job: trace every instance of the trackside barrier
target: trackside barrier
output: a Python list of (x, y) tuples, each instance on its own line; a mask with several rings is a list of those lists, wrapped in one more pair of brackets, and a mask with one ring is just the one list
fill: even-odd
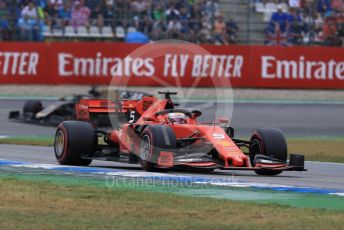
[[(0, 46), (0, 84), (48, 84), (52, 85), (61, 84), (107, 84), (111, 82), (118, 85), (143, 86), (196, 86), (203, 87), (224, 86), (262, 88), (323, 88), (344, 89), (344, 49), (327, 47), (290, 47), (256, 46), (225, 46), (203, 45), (195, 49), (196, 45), (180, 44), (150, 44), (146, 45), (117, 43), (99, 43), (91, 42), (75, 43), (71, 42), (61, 43), (29, 43), (19, 42), (10, 43), (2, 42)], [(199, 48), (203, 52), (194, 52)]]

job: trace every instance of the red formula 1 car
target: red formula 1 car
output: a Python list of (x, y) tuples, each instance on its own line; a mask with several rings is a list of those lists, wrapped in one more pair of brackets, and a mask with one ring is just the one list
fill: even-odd
[[(93, 159), (131, 163), (140, 163), (143, 169), (149, 171), (176, 168), (194, 168), (206, 170), (220, 169), (233, 170), (253, 170), (260, 175), (276, 175), (284, 171), (304, 171), (304, 155), (290, 154), (289, 163), (287, 159), (287, 146), (285, 138), (279, 129), (271, 128), (258, 129), (252, 136), (250, 140), (241, 140), (234, 138), (234, 129), (227, 125), (228, 120), (222, 119), (216, 124), (203, 124), (198, 122), (197, 118), (202, 115), (201, 111), (178, 108), (177, 104), (172, 101), (171, 96), (177, 94), (173, 92), (158, 92), (164, 95), (164, 99), (160, 100), (152, 96), (145, 96), (140, 100), (123, 100), (120, 106), (110, 101), (97, 99), (81, 100), (76, 106), (78, 121), (64, 121), (57, 127), (54, 144), (55, 156), (60, 164), (75, 165), (89, 165)], [(104, 120), (106, 128), (97, 128), (94, 121), (98, 119), (104, 119), (104, 114), (109, 114), (109, 119)]]

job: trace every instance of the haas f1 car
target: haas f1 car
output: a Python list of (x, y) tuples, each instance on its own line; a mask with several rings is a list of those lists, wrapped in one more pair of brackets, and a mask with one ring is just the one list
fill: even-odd
[[(54, 145), (55, 155), (58, 162), (64, 165), (88, 165), (94, 160), (101, 160), (140, 164), (144, 170), (149, 171), (167, 170), (174, 168), (195, 168), (210, 171), (214, 169), (231, 170), (253, 170), (259, 175), (276, 175), (284, 171), (304, 171), (304, 155), (291, 154), (288, 162), (287, 157), (287, 146), (286, 141), (281, 131), (275, 128), (267, 128), (259, 129), (251, 136), (250, 140), (242, 140), (234, 138), (234, 129), (227, 124), (229, 120), (221, 119), (218, 123), (206, 124), (199, 123), (196, 119), (202, 115), (201, 111), (181, 108), (170, 98), (175, 92), (158, 92), (164, 95), (164, 99), (158, 99), (152, 96), (144, 96), (139, 100), (123, 100), (119, 107), (111, 101), (98, 99), (82, 99), (76, 106), (77, 121), (64, 121), (57, 126)], [(111, 118), (103, 121), (108, 124), (97, 128), (97, 120), (104, 119), (104, 114), (108, 114)]]

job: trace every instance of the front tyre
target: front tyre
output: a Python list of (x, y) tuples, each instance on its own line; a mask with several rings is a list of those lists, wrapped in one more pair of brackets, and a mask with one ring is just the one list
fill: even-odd
[(63, 165), (74, 165), (85, 166), (89, 165), (92, 161), (92, 159), (84, 159), (83, 156), (91, 157), (93, 155), (93, 151), (96, 141), (95, 134), (92, 126), (90, 123), (78, 121), (63, 121), (57, 128), (55, 136), (54, 146), (55, 156), (58, 162)]
[(140, 161), (142, 168), (146, 171), (157, 171), (158, 161), (159, 156), (161, 151), (173, 152), (176, 148), (176, 139), (175, 135), (173, 131), (170, 127), (161, 125), (153, 125), (145, 128), (141, 135), (141, 139), (139, 147), (139, 155)]
[[(287, 162), (287, 144), (285, 138), (280, 129), (272, 128), (263, 128), (258, 130), (252, 135), (251, 140), (252, 144), (250, 146), (250, 155), (251, 163), (254, 167), (255, 165), (254, 159), (256, 154), (259, 154), (276, 159), (282, 162)], [(255, 170), (256, 174), (261, 175), (278, 175), (283, 171), (281, 170), (258, 169), (260, 170)]]
[(42, 110), (43, 109), (42, 102), (38, 100), (29, 100), (27, 101), (26, 101), (23, 107), (23, 114), (25, 118), (34, 118), (36, 114)]

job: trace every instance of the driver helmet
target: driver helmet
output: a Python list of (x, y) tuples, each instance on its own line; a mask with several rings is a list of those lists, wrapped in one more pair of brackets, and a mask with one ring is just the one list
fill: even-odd
[(183, 124), (185, 123), (186, 119), (186, 115), (183, 113), (169, 113), (167, 117), (168, 121), (172, 123)]

